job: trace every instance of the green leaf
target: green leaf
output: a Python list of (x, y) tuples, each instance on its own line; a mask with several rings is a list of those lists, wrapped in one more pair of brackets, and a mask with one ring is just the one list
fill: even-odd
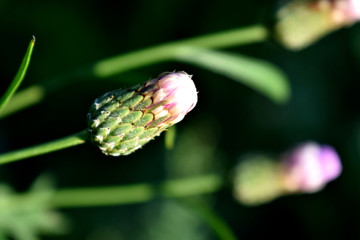
[(98, 61), (91, 67), (93, 75), (99, 78), (103, 78), (110, 77), (117, 74), (137, 68), (174, 59), (179, 47), (187, 46), (191, 46), (205, 48), (222, 48), (247, 44), (263, 41), (267, 39), (268, 33), (267, 29), (263, 26), (259, 25), (253, 25), (255, 26), (244, 27), (196, 37), (168, 43), (148, 48), (119, 55)]
[(200, 48), (199, 48), (185, 46), (179, 49), (177, 60), (205, 68), (206, 69), (226, 76), (234, 80), (244, 84), (268, 97), (277, 103), (284, 103), (289, 99), (290, 93), (290, 87), (284, 73), (278, 68), (272, 64), (266, 61), (240, 55)]
[(0, 100), (0, 111), (3, 109), (10, 99), (20, 85), (25, 76), (26, 72), (28, 68), (33, 50), (35, 43), (35, 39), (34, 35), (32, 40), (31, 40), (26, 53), (23, 59), (19, 69), (16, 75), (8, 88), (5, 93)]

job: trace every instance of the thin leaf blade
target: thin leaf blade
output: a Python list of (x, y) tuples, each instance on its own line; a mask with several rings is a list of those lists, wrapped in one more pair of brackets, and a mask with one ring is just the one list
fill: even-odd
[(253, 58), (237, 54), (232, 54), (224, 52), (198, 48), (183, 46), (185, 47), (179, 48), (177, 60), (205, 68), (208, 70), (224, 75), (253, 89), (266, 96), (277, 103), (284, 103), (290, 98), (290, 87), (287, 79), (284, 73), (279, 68), (272, 64), (263, 60)]
[(33, 39), (30, 42), (24, 57), (17, 73), (5, 93), (0, 100), (0, 111), (4, 108), (9, 101), (20, 85), (25, 76), (30, 63), (30, 61), (35, 43), (35, 38), (33, 35)]

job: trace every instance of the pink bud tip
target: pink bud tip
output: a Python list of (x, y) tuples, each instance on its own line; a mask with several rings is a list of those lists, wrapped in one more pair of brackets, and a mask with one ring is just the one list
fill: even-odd
[(171, 115), (170, 119), (166, 121), (168, 125), (169, 124), (174, 124), (182, 120), (186, 114), (194, 108), (197, 102), (197, 91), (194, 83), (190, 75), (182, 71), (178, 72), (166, 73), (160, 75), (157, 79), (152, 80), (158, 87), (155, 91), (153, 95), (153, 104), (155, 105), (159, 104), (160, 106), (151, 111), (155, 114), (155, 119), (165, 116), (169, 114)]
[(321, 189), (330, 181), (334, 180), (341, 174), (342, 168), (341, 162), (339, 156), (331, 146), (321, 145), (311, 142), (300, 145), (293, 150), (284, 158), (284, 175), (286, 188), (291, 191), (304, 192), (310, 193), (315, 192)]

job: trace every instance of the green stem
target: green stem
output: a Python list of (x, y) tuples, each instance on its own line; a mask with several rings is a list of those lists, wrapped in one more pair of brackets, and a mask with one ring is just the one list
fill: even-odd
[(189, 46), (213, 49), (223, 48), (250, 43), (259, 42), (265, 40), (267, 37), (267, 30), (262, 26), (257, 25), (244, 28), (236, 29), (213, 34), (177, 41), (136, 51), (100, 61), (94, 64), (92, 68), (94, 76), (101, 78), (108, 77), (136, 68), (151, 64), (157, 63), (168, 60), (176, 60), (184, 46)]
[(70, 136), (64, 137), (64, 138), (45, 143), (38, 145), (29, 147), (24, 149), (16, 150), (12, 152), (5, 153), (0, 155), (0, 165), (3, 164), (12, 162), (40, 155), (54, 151), (81, 144), (85, 142), (87, 138), (86, 132), (85, 130)]
[(51, 201), (51, 206), (61, 208), (86, 207), (107, 206), (145, 202), (153, 199), (157, 197), (177, 198), (212, 193), (218, 190), (223, 184), (222, 178), (218, 175), (212, 174), (214, 175), (207, 175), (175, 180), (169, 180), (159, 184), (151, 184), (145, 183), (122, 186), (99, 187), (91, 188), (77, 188), (60, 190), (55, 193)]
[(268, 35), (267, 29), (263, 26), (259, 25), (254, 26), (251, 26), (207, 35), (173, 42), (151, 47), (128, 53), (123, 54), (96, 62), (92, 65), (64, 75), (53, 78), (49, 81), (45, 81), (40, 87), (41, 94), (34, 102), (22, 101), (18, 100), (24, 105), (20, 106), (16, 105), (17, 109), (12, 109), (8, 105), (9, 109), (6, 109), (8, 114), (0, 116), (0, 118), (9, 115), (17, 110), (25, 108), (38, 103), (44, 98), (50, 87), (45, 86), (52, 86), (53, 88), (65, 83), (64, 79), (72, 78), (84, 78), (88, 79), (92, 77), (101, 78), (109, 77), (134, 69), (152, 64), (158, 63), (169, 60), (176, 60), (184, 57), (182, 53), (183, 48), (189, 46), (213, 49), (225, 48), (263, 41), (267, 39)]

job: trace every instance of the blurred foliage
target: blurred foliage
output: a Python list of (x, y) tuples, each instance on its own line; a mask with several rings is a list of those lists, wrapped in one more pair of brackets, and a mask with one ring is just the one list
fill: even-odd
[(4, 184), (0, 185), (0, 238), (5, 240), (5, 236), (10, 236), (20, 240), (31, 240), (40, 239), (39, 235), (44, 233), (49, 234), (63, 234), (68, 231), (68, 227), (62, 215), (52, 210), (48, 203), (54, 191), (49, 184), (49, 179), (43, 177), (36, 180), (27, 193), (19, 194), (15, 193), (11, 188)]
[(178, 133), (174, 144), (174, 148), (167, 152), (166, 166), (166, 171), (169, 177), (174, 178), (195, 176), (199, 174), (218, 173), (225, 173), (222, 164), (218, 160), (223, 157), (221, 152), (217, 148), (218, 142), (216, 138), (217, 134), (216, 123), (212, 121), (211, 116), (202, 116), (190, 126), (184, 126), (181, 132)]
[[(193, 239), (208, 239), (210, 234), (209, 231), (197, 216), (188, 208), (181, 203), (165, 200), (159, 202), (150, 204), (144, 210), (142, 219), (144, 230), (139, 232), (139, 236), (133, 239), (152, 239), (165, 240), (171, 238), (182, 240)], [(155, 219), (154, 216), (158, 216)]]
[[(59, 87), (48, 84), (51, 90), (40, 104), (1, 120), (0, 129), (0, 151), (5, 152), (69, 135), (85, 128), (85, 118), (89, 107), (94, 99), (107, 91), (141, 82), (166, 71), (183, 70), (193, 75), (199, 92), (199, 104), (178, 126), (174, 148), (166, 150), (163, 135), (128, 157), (113, 158), (104, 156), (94, 147), (88, 144), (0, 167), (0, 182), (13, 186), (16, 191), (25, 191), (39, 175), (46, 171), (55, 177), (59, 188), (114, 185), (160, 180), (170, 177), (193, 175), (209, 172), (229, 173), (240, 155), (254, 151), (263, 151), (277, 154), (299, 142), (310, 139), (333, 145), (338, 151), (344, 163), (344, 173), (338, 180), (331, 183), (322, 192), (311, 195), (285, 197), (256, 208), (249, 208), (240, 204), (233, 198), (231, 189), (227, 187), (210, 197), (209, 203), (214, 211), (223, 218), (239, 239), (259, 239), (276, 237), (278, 239), (359, 238), (360, 196), (360, 150), (360, 105), (358, 100), (360, 55), (360, 24), (332, 33), (312, 46), (297, 53), (287, 51), (272, 40), (226, 50), (270, 62), (285, 72), (291, 82), (292, 94), (286, 105), (276, 105), (264, 96), (228, 78), (188, 64), (168, 61), (103, 79), (88, 77), (74, 78)], [(268, 24), (268, 14), (273, 12), (277, 2), (261, 0), (256, 2), (227, 0), (202, 2), (186, 0), (137, 0), (120, 4), (110, 1), (18, 1), (0, 0), (0, 30), (2, 34), (0, 49), (1, 78), (0, 95), (6, 90), (16, 72), (24, 53), (24, 48), (33, 34), (38, 39), (31, 64), (21, 88), (29, 87), (60, 76), (101, 59), (166, 42), (261, 23)], [(153, 200), (148, 203), (99, 208), (65, 209), (60, 210), (71, 220), (71, 232), (62, 236), (41, 236), (41, 239), (174, 239), (219, 239), (201, 219), (194, 217), (192, 211), (169, 200)]]

